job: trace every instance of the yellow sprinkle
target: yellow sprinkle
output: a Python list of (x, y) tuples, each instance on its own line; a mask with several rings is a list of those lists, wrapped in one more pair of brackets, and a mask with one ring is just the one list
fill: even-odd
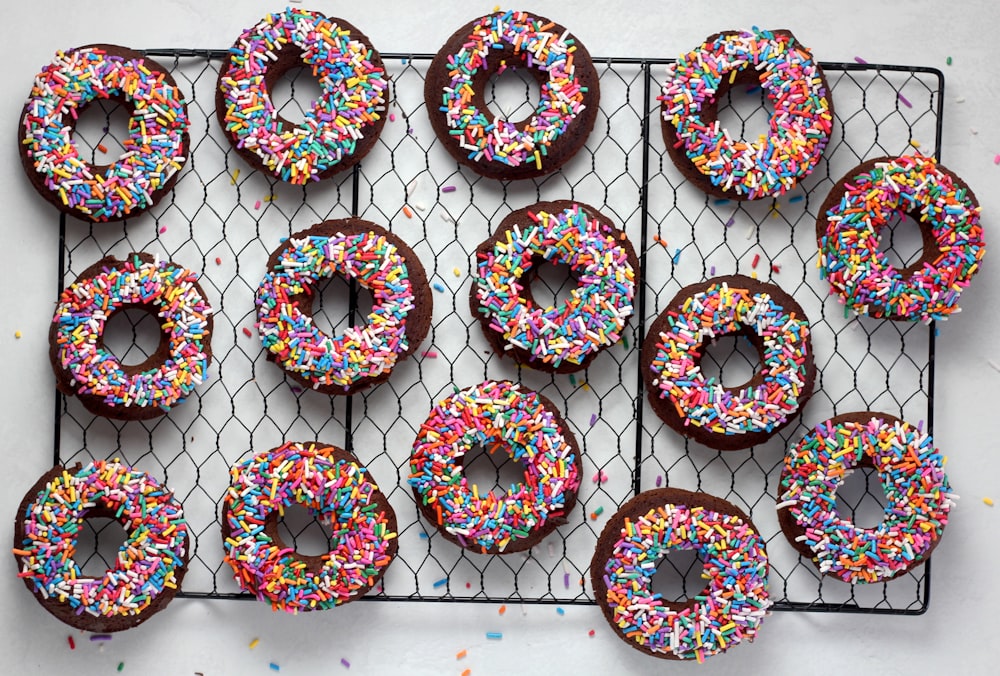
[(494, 12), (498, 12), (499, 11), (501, 6), (499, 5), (495, 5), (492, 11)]
[(994, 505), (994, 501), (989, 497), (984, 497), (983, 500), (984, 503), (989, 506), (993, 506)]
[(240, 169), (236, 168), (234, 171), (231, 178), (231, 185), (235, 185), (237, 181), (240, 174)]
[(457, 277), (459, 277), (461, 274), (460, 268), (456, 267), (454, 268), (453, 269), (453, 274)]
[(20, 339), (22, 337), (22, 333), (19, 331), (15, 331), (14, 335), (16, 339)]
[(752, 271), (751, 274), (751, 278), (753, 279), (758, 279), (756, 271)]
[(254, 649), (258, 644), (259, 642), (259, 638), (255, 638), (250, 642), (249, 647), (250, 649)]
[(909, 142), (910, 145), (915, 148), (919, 148), (921, 145), (919, 141), (912, 139)]

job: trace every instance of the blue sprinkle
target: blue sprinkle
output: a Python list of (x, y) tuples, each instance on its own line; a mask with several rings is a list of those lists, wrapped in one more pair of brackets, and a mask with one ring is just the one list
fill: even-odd
[(439, 580), (434, 582), (433, 585), (434, 588), (438, 588), (443, 586), (447, 584), (448, 580), (448, 578), (443, 578)]
[(790, 203), (795, 203), (803, 200), (805, 196), (801, 195), (792, 196), (789, 200)]
[(486, 638), (492, 640), (500, 640), (503, 636), (502, 632), (486, 632)]
[(565, 610), (561, 607), (557, 607), (556, 612), (557, 610), (558, 615), (562, 616), (565, 615)]
[(433, 282), (432, 286), (436, 291), (440, 292), (444, 292), (445, 290), (444, 286), (437, 282)]

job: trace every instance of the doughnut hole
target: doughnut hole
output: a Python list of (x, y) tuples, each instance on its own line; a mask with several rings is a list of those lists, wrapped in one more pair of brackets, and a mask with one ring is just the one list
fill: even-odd
[(528, 121), (534, 112), (541, 96), (539, 72), (535, 69), (512, 67), (510, 58), (506, 69), (491, 76), (485, 88), (485, 101), (490, 113), (494, 116), (513, 122), (518, 121), (518, 125)]
[(886, 496), (877, 471), (871, 466), (855, 467), (855, 469), (835, 491), (837, 511), (842, 518), (849, 519), (856, 527), (867, 529), (877, 527), (885, 519)]
[(933, 237), (929, 227), (923, 226), (912, 214), (896, 212), (890, 218), (887, 224), (879, 230), (879, 244), (878, 249), (886, 256), (889, 263), (904, 275), (908, 275), (920, 268), (925, 254), (934, 243), (927, 241)]
[(112, 313), (106, 322), (103, 337), (104, 346), (118, 359), (122, 366), (142, 370), (147, 361), (151, 361), (158, 350), (165, 345), (167, 339), (159, 320), (154, 313), (144, 307), (129, 307)]
[(713, 378), (724, 387), (731, 390), (747, 386), (760, 372), (762, 367), (759, 353), (755, 345), (744, 334), (730, 334), (717, 338), (714, 342), (706, 343), (700, 363), (702, 373), (706, 379)]
[[(338, 275), (320, 281), (318, 287), (313, 295), (311, 311), (316, 328), (329, 336), (340, 336), (348, 326), (361, 326), (367, 323), (367, 316), (371, 313), (374, 302), (374, 295), (370, 290), (344, 277)], [(354, 299), (352, 303), (352, 286)]]
[(79, 533), (76, 551), (73, 557), (85, 577), (100, 578), (113, 567), (118, 554), (128, 537), (124, 528), (118, 520), (101, 515), (86, 515)]
[(483, 445), (475, 444), (463, 457), (464, 474), (471, 490), (474, 484), (480, 497), (489, 493), (498, 498), (505, 496), (510, 486), (524, 481), (524, 469), (522, 465), (511, 458), (502, 445), (496, 444), (491, 447), (492, 451), (488, 451)]
[(295, 549), (300, 556), (307, 557), (318, 557), (332, 550), (333, 544), (328, 537), (331, 530), (329, 525), (324, 526), (316, 516), (314, 511), (303, 505), (295, 503), (285, 508), (283, 515), (278, 517), (277, 530), (278, 536), (283, 544)]
[(321, 97), (323, 91), (318, 79), (314, 77), (310, 68), (300, 66), (287, 69), (271, 86), (269, 90), (272, 103), (280, 116), (295, 125), (304, 123), (306, 111), (314, 108)]
[(547, 261), (543, 258), (537, 256), (533, 261), (532, 267), (525, 277), (525, 290), (535, 305), (541, 308), (557, 307), (570, 301), (572, 291), (579, 286), (579, 279), (577, 273), (569, 266), (557, 261)]
[(770, 119), (774, 112), (774, 108), (760, 84), (756, 71), (751, 68), (745, 68), (739, 72), (731, 86), (727, 75), (719, 87), (716, 98), (716, 109), (714, 114), (707, 110), (702, 114), (708, 125), (717, 118), (722, 128), (727, 130), (734, 141), (741, 139), (749, 143), (757, 143), (762, 136), (770, 135)]
[(704, 570), (704, 563), (700, 558), (696, 549), (679, 549), (672, 549), (656, 563), (656, 570), (651, 579), (651, 588), (654, 593), (659, 593), (666, 602), (683, 604), (697, 595), (706, 587), (706, 581), (703, 576)]
[(72, 136), (82, 159), (97, 167), (106, 166), (116, 162), (125, 149), (122, 142), (129, 137), (128, 127), (130, 116), (130, 107), (115, 99), (99, 99), (91, 102), (83, 107), (79, 114)]

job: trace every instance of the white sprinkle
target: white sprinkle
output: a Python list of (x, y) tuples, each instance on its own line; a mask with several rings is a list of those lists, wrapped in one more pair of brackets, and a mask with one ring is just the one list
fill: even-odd
[(959, 103), (957, 104), (963, 103), (966, 101), (965, 97), (958, 97), (955, 99), (955, 103)]
[(988, 362), (989, 366), (995, 370), (999, 372), (1000, 372), (1000, 364), (989, 358)]

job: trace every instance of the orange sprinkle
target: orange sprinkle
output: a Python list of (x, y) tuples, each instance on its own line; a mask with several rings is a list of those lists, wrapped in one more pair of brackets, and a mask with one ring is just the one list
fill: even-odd
[(98, 146), (97, 147), (99, 151), (103, 153), (107, 153), (108, 151), (107, 147), (102, 144), (98, 144)]
[(456, 659), (462, 659), (466, 657), (467, 655), (467, 650), (463, 649), (456, 654)]
[(404, 214), (407, 218), (413, 218), (413, 213), (411, 209), (406, 205), (404, 205), (402, 209)]
[(468, 668), (464, 670), (463, 671), (461, 675), (462, 676), (470, 676), (471, 672), (471, 669)]
[(503, 604), (499, 607), (498, 612), (499, 615), (504, 615), (504, 614), (506, 610), (506, 606), (507, 605)]

